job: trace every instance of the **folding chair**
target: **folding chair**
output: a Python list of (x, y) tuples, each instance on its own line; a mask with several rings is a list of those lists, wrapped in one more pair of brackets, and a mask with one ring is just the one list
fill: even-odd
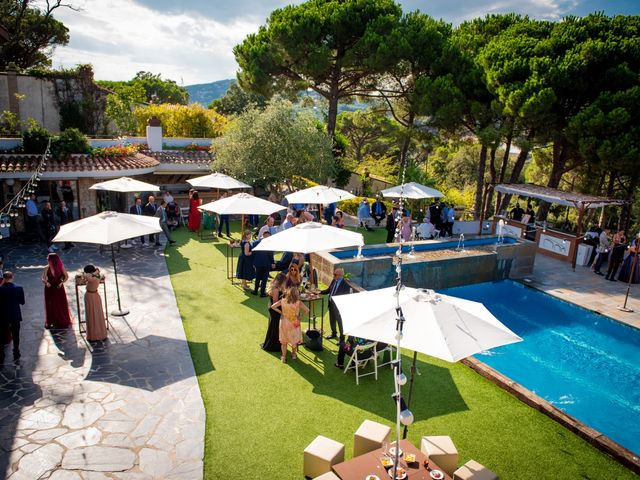
[(186, 225), (185, 226), (188, 224), (189, 208), (187, 207), (183, 207), (181, 208), (180, 209), (180, 218), (182, 225)]
[[(380, 344), (376, 343), (375, 351), (374, 355), (380, 359), (383, 363), (377, 363), (378, 368), (383, 366), (390, 365), (394, 362), (395, 358), (396, 347), (390, 344)], [(384, 363), (384, 355), (387, 351), (389, 354), (389, 360)]]
[[(346, 373), (349, 368), (355, 368), (356, 380), (357, 385), (359, 385), (359, 377), (374, 374), (376, 381), (377, 379), (377, 357), (375, 353), (377, 342), (373, 342), (368, 344), (355, 346), (355, 348), (345, 368), (343, 373)], [(360, 368), (365, 367), (370, 360), (373, 360), (374, 364), (374, 368), (372, 372), (364, 373), (360, 373)]]

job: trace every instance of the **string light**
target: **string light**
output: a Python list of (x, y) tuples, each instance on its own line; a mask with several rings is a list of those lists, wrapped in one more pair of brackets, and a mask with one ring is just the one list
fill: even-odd
[[(51, 140), (49, 139), (46, 149), (34, 172), (19, 191), (14, 196), (11, 200), (0, 209), (0, 228), (6, 228), (10, 227), (10, 219), (18, 217), (18, 209), (25, 208), (26, 204), (25, 202), (29, 199), (30, 194), (35, 193), (39, 181), (46, 170), (46, 160), (50, 155), (50, 146)], [(4, 220), (9, 216), (9, 221)]]

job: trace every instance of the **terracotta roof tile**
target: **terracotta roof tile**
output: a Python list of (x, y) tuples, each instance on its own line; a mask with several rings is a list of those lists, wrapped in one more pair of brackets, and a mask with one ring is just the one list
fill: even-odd
[[(48, 162), (46, 172), (87, 172), (94, 171), (98, 172), (111, 171), (121, 171), (151, 168), (158, 166), (159, 164), (158, 160), (144, 154), (138, 153), (132, 156), (111, 158), (106, 157), (87, 155), (73, 155), (63, 160)], [(0, 157), (0, 174), (10, 174), (30, 172), (35, 171), (40, 161), (40, 155), (17, 154), (2, 154)]]
[(214, 158), (214, 155), (207, 151), (193, 151), (171, 150), (166, 150), (159, 152), (145, 151), (144, 154), (164, 164), (182, 164), (186, 165), (203, 164), (209, 165)]

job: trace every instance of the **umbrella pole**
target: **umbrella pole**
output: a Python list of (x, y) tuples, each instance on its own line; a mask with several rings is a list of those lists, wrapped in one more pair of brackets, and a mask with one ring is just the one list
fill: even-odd
[(111, 314), (113, 316), (125, 316), (129, 314), (129, 310), (123, 310), (121, 306), (121, 301), (120, 297), (118, 281), (117, 272), (117, 266), (113, 244), (111, 244), (112, 259), (114, 270), (114, 275), (116, 287), (117, 300), (118, 304), (118, 310), (112, 311)]
[[(407, 407), (410, 408), (411, 404), (413, 386), (416, 372), (417, 372), (416, 366), (417, 358), (417, 351), (414, 351), (412, 364), (411, 371), (411, 376), (409, 385), (409, 389), (407, 401)], [(406, 439), (408, 431), (408, 426), (405, 425), (403, 431), (403, 439)]]

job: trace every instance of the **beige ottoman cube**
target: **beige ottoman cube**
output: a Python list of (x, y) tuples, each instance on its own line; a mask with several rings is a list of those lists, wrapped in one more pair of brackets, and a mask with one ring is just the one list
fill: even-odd
[(313, 478), (324, 474), (331, 471), (331, 466), (344, 461), (344, 444), (338, 442), (323, 436), (318, 436), (304, 449), (304, 475)]
[(421, 443), (421, 450), (429, 459), (434, 461), (444, 472), (451, 476), (457, 467), (458, 457), (458, 453), (456, 448), (449, 436), (423, 436)]
[(340, 480), (340, 479), (335, 473), (331, 472), (328, 472), (314, 479), (315, 480)]
[(453, 475), (453, 480), (497, 480), (499, 479), (498, 475), (472, 459), (465, 464), (454, 472)]
[(391, 428), (385, 425), (375, 422), (369, 420), (365, 420), (354, 434), (354, 451), (353, 456), (356, 457), (382, 447), (382, 443), (388, 441), (391, 432)]

